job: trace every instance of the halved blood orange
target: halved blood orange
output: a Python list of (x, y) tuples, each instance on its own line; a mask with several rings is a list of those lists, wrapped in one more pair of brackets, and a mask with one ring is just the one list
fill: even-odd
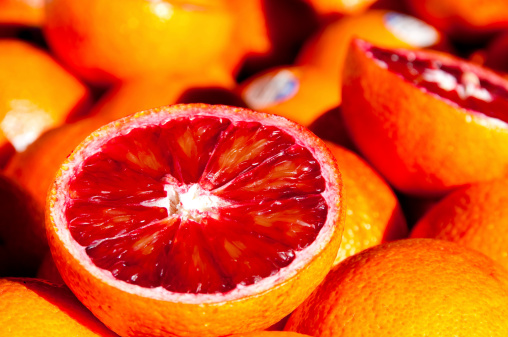
[(357, 40), (352, 43), (347, 59), (344, 76), (342, 112), (344, 120), (351, 136), (360, 151), (398, 190), (415, 195), (441, 195), (459, 186), (471, 183), (499, 178), (508, 175), (508, 81), (489, 70), (442, 53), (427, 51), (381, 48), (361, 40)]
[(292, 311), (323, 279), (334, 261), (341, 239), (343, 225), (342, 184), (336, 163), (324, 142), (302, 127), (280, 116), (258, 113), (247, 109), (199, 104), (170, 106), (138, 113), (103, 126), (82, 142), (63, 164), (48, 195), (47, 230), (54, 260), (64, 280), (82, 302), (111, 329), (123, 336), (140, 335), (214, 336), (251, 331), (268, 327)]

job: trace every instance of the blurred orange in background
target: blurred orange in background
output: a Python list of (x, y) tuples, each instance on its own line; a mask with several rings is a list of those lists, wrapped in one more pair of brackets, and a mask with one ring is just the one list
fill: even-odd
[(40, 27), (42, 25), (44, 18), (44, 0), (0, 0), (0, 25), (14, 25)]
[(336, 14), (353, 15), (361, 13), (368, 9), (371, 5), (378, 0), (357, 0), (353, 1), (349, 0), (306, 0), (318, 14), (323, 15)]
[[(28, 43), (19, 40), (9, 39), (0, 40), (0, 146), (10, 143), (16, 151), (22, 151), (42, 134), (46, 130), (76, 118), (88, 111), (91, 102), (87, 87), (54, 60), (52, 56), (45, 51)], [(1, 158), (0, 162), (5, 162), (6, 158)]]
[(211, 74), (204, 71), (200, 74), (192, 74), (184, 76), (158, 77), (143, 78), (129, 81), (125, 81), (115, 86), (102, 97), (91, 111), (91, 115), (100, 117), (106, 121), (111, 121), (139, 111), (170, 104), (181, 103), (185, 100), (192, 100), (196, 102), (238, 105), (242, 105), (241, 101), (232, 91), (235, 85), (234, 79), (230, 76), (221, 72)]
[(245, 81), (238, 87), (238, 91), (248, 107), (254, 110), (278, 114), (304, 125), (308, 126), (324, 113), (338, 105), (339, 101), (339, 94), (336, 88), (336, 79), (331, 78), (315, 67), (295, 66), (287, 67), (277, 67), (253, 76)]
[(156, 75), (194, 74), (216, 65), (230, 45), (235, 27), (235, 13), (230, 6), (219, 0), (207, 1), (203, 0), (173, 1), (112, 0), (108, 1), (96, 0), (83, 1), (67, 0), (54, 0), (46, 3), (46, 23), (44, 27), (45, 36), (52, 51), (71, 68), (86, 80), (99, 85), (107, 85), (120, 80)]
[(406, 0), (410, 8), (416, 15), (437, 28), (448, 34), (453, 38), (466, 43), (479, 42), (489, 34), (508, 28), (508, 2), (504, 0)]

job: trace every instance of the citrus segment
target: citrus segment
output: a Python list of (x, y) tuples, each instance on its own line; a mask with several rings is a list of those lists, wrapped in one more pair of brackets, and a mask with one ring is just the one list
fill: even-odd
[[(177, 105), (133, 115), (107, 125), (95, 132), (75, 150), (57, 176), (53, 190), (49, 195), (48, 232), (56, 263), (64, 279), (87, 306), (117, 332), (132, 329), (143, 331), (146, 322), (179, 334), (215, 335), (266, 328), (288, 314), (319, 281), (331, 266), (340, 242), (342, 211), (340, 207), (340, 178), (333, 159), (323, 143), (308, 131), (283, 118), (225, 106)], [(97, 298), (112, 298), (114, 293), (124, 299), (107, 305), (127, 315), (129, 323), (121, 326), (109, 319), (110, 313), (104, 313), (104, 302), (97, 303)], [(188, 324), (182, 332), (173, 318), (180, 315), (181, 306), (187, 306), (185, 312), (199, 312), (200, 319), (208, 323), (204, 326), (195, 318), (184, 317)], [(148, 321), (138, 322), (145, 313), (131, 302), (155, 304), (154, 314)], [(224, 314), (235, 312), (235, 308), (244, 314), (243, 322), (220, 322)], [(269, 297), (275, 305), (263, 317), (255, 310), (264, 310)], [(294, 294), (282, 296), (283, 288), (293, 289)], [(311, 269), (315, 280), (309, 281)]]

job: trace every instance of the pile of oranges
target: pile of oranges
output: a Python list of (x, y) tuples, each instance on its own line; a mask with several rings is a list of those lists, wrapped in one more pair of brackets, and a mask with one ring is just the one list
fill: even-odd
[[(171, 0), (0, 0), (0, 325), (0, 336), (246, 336), (251, 337), (348, 336), (508, 336), (508, 115), (508, 1), (502, 0)], [(208, 293), (203, 288), (223, 277), (229, 288)], [(226, 254), (235, 261), (228, 270), (220, 261)], [(237, 270), (247, 271), (241, 282), (231, 275)], [(155, 208), (168, 212), (166, 219), (148, 210)], [(150, 188), (131, 187), (139, 182)], [(182, 248), (168, 248), (178, 242)]]

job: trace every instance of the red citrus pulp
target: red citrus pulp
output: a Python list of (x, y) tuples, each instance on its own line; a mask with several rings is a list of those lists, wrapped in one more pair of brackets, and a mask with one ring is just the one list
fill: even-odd
[(292, 311), (326, 275), (336, 255), (342, 233), (341, 180), (333, 157), (322, 141), (301, 126), (279, 116), (257, 113), (246, 109), (198, 104), (173, 106), (142, 112), (108, 124), (90, 135), (70, 156), (60, 170), (48, 198), (47, 229), (55, 262), (64, 280), (86, 306), (109, 327), (120, 334), (224, 335), (266, 328)]

